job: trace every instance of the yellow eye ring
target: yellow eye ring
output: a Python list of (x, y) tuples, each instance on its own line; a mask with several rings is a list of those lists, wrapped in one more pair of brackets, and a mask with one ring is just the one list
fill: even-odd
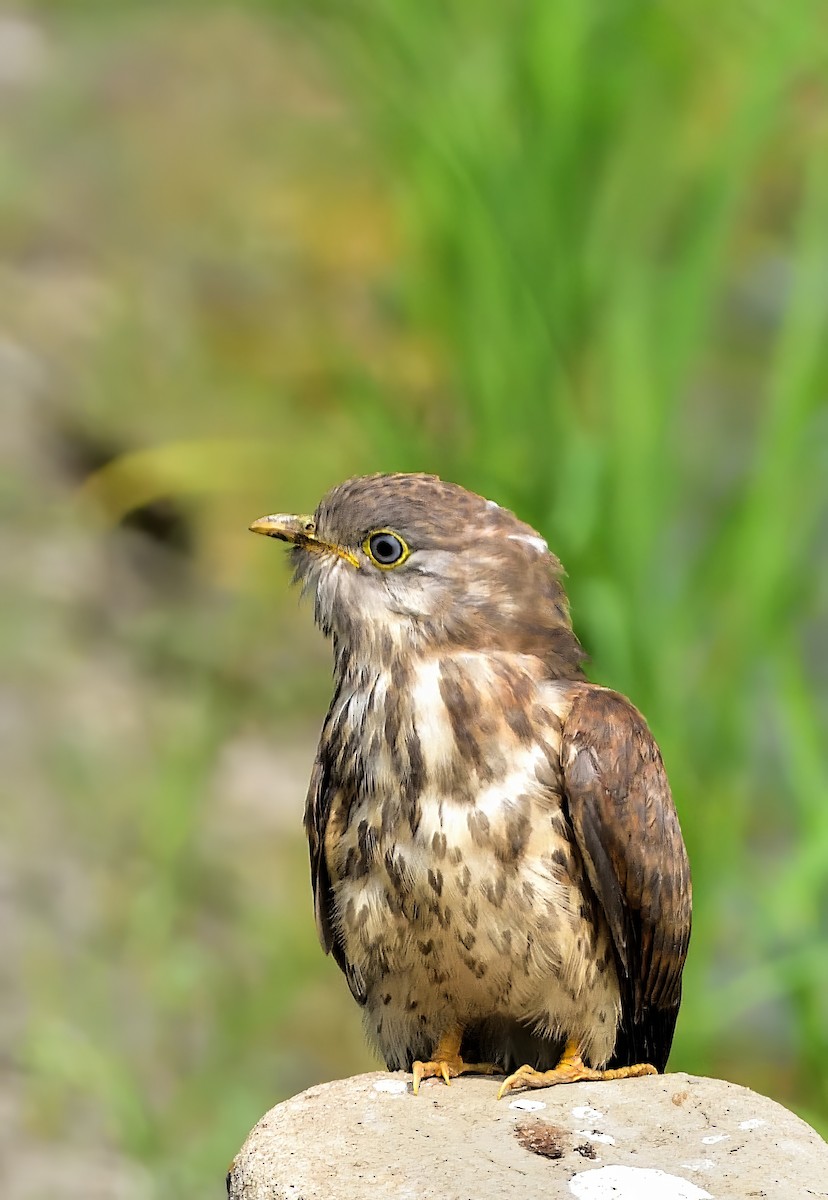
[(379, 529), (371, 532), (365, 539), (362, 545), (364, 551), (372, 563), (381, 570), (392, 570), (403, 564), (410, 555), (411, 551), (403, 538), (397, 533), (389, 529)]

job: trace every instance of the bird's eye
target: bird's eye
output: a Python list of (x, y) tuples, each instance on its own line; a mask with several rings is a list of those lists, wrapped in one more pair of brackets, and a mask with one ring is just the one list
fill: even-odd
[(363, 544), (363, 549), (375, 565), (381, 568), (386, 569), (401, 565), (409, 557), (410, 551), (404, 540), (397, 534), (389, 530), (377, 530), (369, 535)]

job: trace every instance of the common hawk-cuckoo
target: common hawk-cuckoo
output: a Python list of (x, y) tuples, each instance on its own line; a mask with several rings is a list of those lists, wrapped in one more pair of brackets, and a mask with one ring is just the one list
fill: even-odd
[(305, 814), (318, 933), (324, 949), (333, 954), (364, 1013), (366, 1031), (391, 1069), (413, 1069), (415, 1092), (424, 1077), (511, 1071), (499, 1090), (663, 1071), (673, 1038), (690, 929), (691, 889), (687, 856), (660, 754), (642, 716), (624, 696), (586, 681), (556, 558), (538, 533), (499, 505), (434, 476), (395, 474), (353, 478), (329, 491), (312, 516), (272, 515), (253, 522), (253, 530), (291, 543), (296, 579), (313, 598), (317, 625), (333, 640), (335, 687), (313, 769)]

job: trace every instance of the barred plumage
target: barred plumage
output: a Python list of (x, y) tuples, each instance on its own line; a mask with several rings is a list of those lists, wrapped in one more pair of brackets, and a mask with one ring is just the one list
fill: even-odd
[[(536, 532), (493, 503), (431, 476), (392, 475), (351, 479), (325, 496), (312, 518), (265, 517), (252, 528), (292, 542), (297, 581), (314, 596), (316, 621), (334, 641), (335, 691), (321, 737), (305, 810), (317, 920), (322, 945), (335, 956), (364, 1012), (367, 1032), (391, 1068), (415, 1066), (415, 1075), (460, 1073), (474, 1059), (505, 1070), (529, 1064), (503, 1087), (563, 1081), (552, 1069), (564, 1055), (569, 1079), (609, 1066), (638, 1074), (642, 1059), (663, 1070), (673, 1035), (690, 927), (690, 883), (686, 855), (660, 755), (642, 717), (625, 698), (585, 681), (557, 561)], [(399, 564), (374, 560), (370, 538), (379, 531), (386, 557), (400, 549)]]

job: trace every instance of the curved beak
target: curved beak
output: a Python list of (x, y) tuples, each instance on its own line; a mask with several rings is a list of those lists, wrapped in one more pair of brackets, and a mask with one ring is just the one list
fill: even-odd
[(347, 548), (325, 541), (317, 536), (314, 518), (310, 515), (272, 514), (253, 521), (249, 527), (250, 531), (281, 540), (312, 552), (331, 552), (346, 560), (358, 569), (360, 564), (355, 555)]
[(274, 514), (259, 518), (251, 523), (249, 527), (250, 531), (279, 539), (294, 544), (300, 544), (305, 541), (313, 539), (315, 532), (315, 524), (312, 516), (306, 515)]

